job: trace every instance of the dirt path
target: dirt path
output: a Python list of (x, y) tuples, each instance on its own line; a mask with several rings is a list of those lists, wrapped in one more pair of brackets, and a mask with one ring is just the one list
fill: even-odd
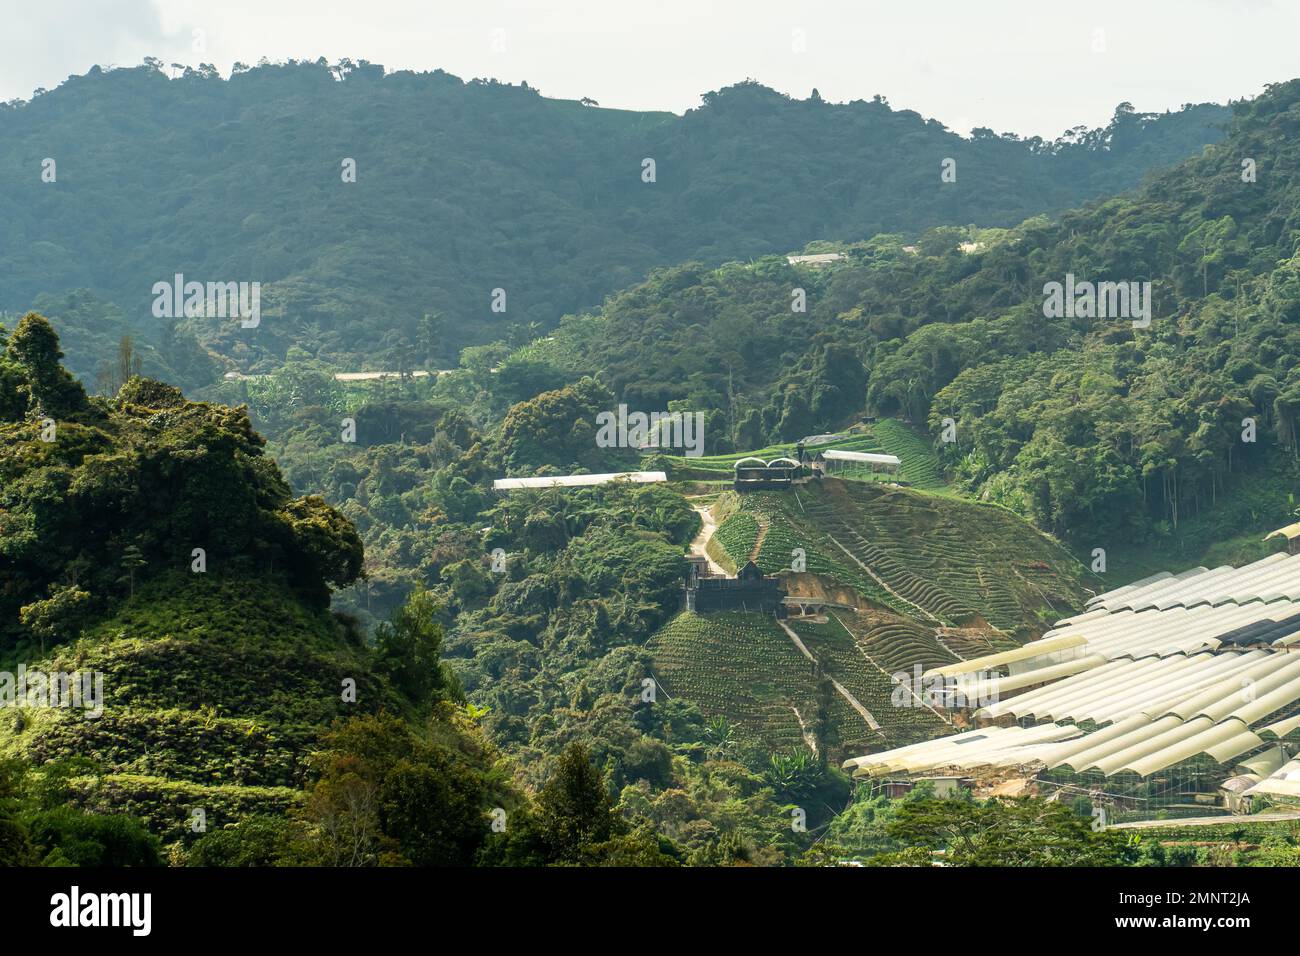
[(808, 728), (803, 718), (798, 709), (794, 705), (790, 705), (799, 724), (801, 735), (805, 743), (816, 757), (818, 754), (818, 750), (816, 740)]
[(722, 566), (712, 559), (707, 552), (707, 545), (716, 530), (717, 524), (708, 507), (703, 505), (693, 505), (692, 508), (701, 516), (702, 526), (700, 531), (692, 541), (689, 549), (691, 554), (704, 558), (710, 570), (715, 574), (727, 576), (727, 572)]
[(748, 559), (756, 563), (767, 533), (769, 525), (766, 521), (758, 518), (758, 531), (752, 548)]
[[(826, 675), (833, 686), (852, 708), (860, 714), (871, 729), (883, 734), (882, 728), (869, 710), (854, 697), (850, 691), (832, 677)], [(802, 654), (811, 662), (817, 663), (817, 660), (800, 638), (784, 621), (777, 619), (778, 623)]]

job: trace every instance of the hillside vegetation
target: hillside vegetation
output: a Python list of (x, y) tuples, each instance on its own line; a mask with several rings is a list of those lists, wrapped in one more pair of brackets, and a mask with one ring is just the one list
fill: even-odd
[[(906, 706), (898, 706), (895, 675), (903, 672), (910, 681), (912, 663), (899, 657), (907, 642), (898, 640), (898, 631), (913, 626), (905, 618), (882, 611), (837, 612), (826, 621), (792, 620), (788, 623), (805, 647), (801, 650), (773, 617), (739, 612), (698, 615), (685, 611), (656, 633), (646, 648), (652, 653), (655, 678), (667, 694), (688, 698), (705, 715), (711, 736), (726, 731), (739, 751), (797, 753), (834, 762), (866, 752), (928, 739), (948, 726), (936, 712), (908, 696)], [(926, 655), (927, 666), (957, 659), (941, 649), (938, 656)], [(857, 634), (842, 623), (844, 618), (871, 634)], [(916, 628), (934, 646), (933, 632)]]
[(243, 411), (187, 401), (174, 387), (132, 376), (113, 399), (92, 398), (62, 366), (58, 338), (44, 317), (31, 312), (10, 335), (0, 326), (0, 685), (0, 840), (3, 863), (94, 866), (197, 862), (212, 865), (469, 863), (479, 852), (500, 852), (483, 821), (491, 807), (507, 807), (529, 821), (532, 807), (494, 768), (498, 757), (457, 704), (464, 698), (440, 659), (442, 636), (430, 597), (421, 591), (368, 638), (353, 622), (327, 611), (331, 588), (349, 585), (362, 570), (362, 544), (350, 522), (319, 498), (293, 498)]
[[(1198, 557), (1188, 521), (1222, 508), (1218, 530), (1278, 526), (1294, 507), (1300, 301), (1298, 146), (1300, 81), (1290, 81), (1238, 106), (1228, 136), (1171, 170), (1158, 174), (1133, 195), (1107, 199), (1053, 217), (1036, 216), (1004, 231), (938, 229), (916, 241), (889, 234), (841, 246), (845, 260), (818, 270), (771, 258), (714, 268), (696, 262), (675, 266), (609, 299), (596, 315), (567, 321), (552, 337), (516, 359), (555, 367), (602, 368), (615, 395), (637, 408), (707, 408), (711, 453), (728, 453), (840, 428), (862, 413), (904, 419), (929, 430), (947, 476), (974, 496), (1001, 503), (1088, 551), (1153, 546)], [(1044, 311), (1047, 285), (1071, 276), (1079, 281), (1151, 283), (1149, 326), (1137, 315), (1050, 317)], [(1269, 503), (1263, 509), (1235, 494), (1245, 478), (1270, 475)], [(807, 312), (792, 311), (792, 289), (807, 293)], [(947, 419), (953, 441), (940, 442)]]
[[(791, 99), (750, 81), (703, 95), (703, 106), (684, 115), (616, 110), (545, 98), (534, 88), (432, 73), (392, 72), (365, 61), (238, 65), (228, 81), (207, 66), (168, 80), (161, 62), (128, 69), (99, 69), (0, 108), (1, 237), (0, 309), (26, 310), (38, 296), (84, 288), (117, 305), (151, 345), (160, 326), (179, 324), (245, 370), (274, 367), (295, 344), (346, 368), (453, 366), (460, 348), (547, 326), (641, 279), (654, 267), (696, 258), (712, 264), (801, 248), (811, 240), (856, 240), (884, 231), (916, 232), (948, 222), (1000, 226), (1135, 186), (1150, 169), (1178, 161), (1218, 139), (1227, 108), (1205, 104), (1158, 117), (1121, 108), (1104, 130), (1071, 130), (1054, 143), (978, 131), (970, 140), (880, 99), (841, 105)], [(152, 286), (181, 272), (190, 281), (261, 281), (263, 320), (256, 330), (212, 319), (168, 323), (151, 316)], [(939, 184), (940, 161), (949, 156), (958, 163), (958, 187)], [(57, 181), (42, 182), (42, 161), (56, 161)], [(73, 355), (79, 372), (107, 358)], [(642, 181), (645, 158), (656, 161), (654, 182)], [(493, 310), (493, 289), (505, 290), (504, 312)], [(345, 160), (355, 160), (355, 182), (343, 182)]]
[(321, 612), (307, 611), (284, 589), (249, 580), (171, 573), (144, 585), (118, 612), (90, 626), (79, 639), (27, 667), (49, 673), (93, 672), (103, 674), (106, 702), (103, 715), (91, 720), (72, 709), (0, 710), (0, 751), (40, 766), (51, 760), (82, 764), (83, 772), (73, 780), (80, 805), (102, 812), (124, 811), (138, 816), (168, 842), (190, 837), (191, 809), (202, 809), (211, 828), (220, 829), (254, 813), (283, 813), (301, 801), (309, 757), (326, 727), (350, 709), (343, 699), (344, 679), (356, 681), (367, 711), (400, 705), (400, 699), (372, 677), (363, 640)]
[(750, 492), (724, 500), (718, 508), (724, 516), (714, 538), (737, 566), (749, 559), (757, 542), (756, 564), (769, 575), (791, 571), (801, 549), (805, 570), (854, 589), (862, 597), (928, 626), (984, 624), (1026, 639), (1054, 619), (1079, 607), (1084, 599), (1086, 572), (1066, 549), (1005, 509), (896, 487), (830, 478), (786, 492)]

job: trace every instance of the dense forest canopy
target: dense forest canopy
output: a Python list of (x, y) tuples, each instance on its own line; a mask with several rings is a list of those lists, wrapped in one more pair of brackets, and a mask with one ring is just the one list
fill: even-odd
[[(713, 268), (696, 262), (658, 271), (645, 282), (613, 296), (594, 314), (566, 319), (557, 332), (507, 356), (500, 371), (505, 381), (559, 381), (597, 367), (619, 399), (641, 408), (683, 407), (709, 410), (711, 451), (741, 450), (841, 426), (863, 412), (907, 418), (939, 439), (944, 418), (953, 420), (956, 441), (938, 444), (947, 464), (977, 495), (1007, 504), (1048, 530), (1081, 537), (1177, 529), (1181, 520), (1212, 505), (1231, 474), (1295, 456), (1300, 380), (1295, 246), (1300, 230), (1296, 135), (1300, 130), (1300, 82), (1292, 80), (1239, 107), (1228, 138), (1152, 180), (1132, 196), (1107, 199), (1052, 217), (1036, 216), (1008, 230), (932, 229), (914, 243), (894, 234), (836, 246), (845, 259), (817, 270), (772, 257)], [(1151, 318), (1047, 315), (1045, 292), (1071, 275), (1092, 282), (1151, 283)], [(792, 307), (792, 290), (806, 294), (806, 312)], [(1254, 441), (1242, 440), (1247, 418), (1255, 421)]]
[[(322, 61), (237, 67), (230, 80), (205, 67), (171, 79), (157, 60), (133, 69), (94, 69), (32, 99), (0, 106), (0, 166), (11, 185), (0, 194), (0, 307), (21, 314), (41, 295), (85, 289), (116, 305), (148, 344), (179, 323), (246, 371), (275, 366), (294, 343), (350, 367), (452, 366), (461, 347), (552, 327), (562, 314), (588, 308), (657, 267), (695, 258), (711, 264), (797, 249), (812, 240), (859, 240), (885, 231), (912, 232), (951, 222), (999, 226), (1136, 186), (1148, 170), (1178, 161), (1219, 138), (1226, 107), (1202, 104), (1164, 115), (1140, 114), (1124, 103), (1104, 130), (1073, 129), (1052, 143), (979, 130), (969, 139), (881, 99), (840, 104), (788, 98), (750, 80), (703, 96), (703, 105), (683, 116), (615, 110), (542, 97), (534, 88), (433, 73), (386, 72), (378, 64)], [(210, 321), (175, 322), (152, 317), (153, 284), (179, 275), (198, 282), (261, 282), (263, 319), (256, 330)], [(940, 183), (940, 162), (955, 159), (956, 183)], [(346, 182), (346, 161), (355, 161), (355, 182)], [(653, 182), (646, 182), (645, 159), (654, 159)]]

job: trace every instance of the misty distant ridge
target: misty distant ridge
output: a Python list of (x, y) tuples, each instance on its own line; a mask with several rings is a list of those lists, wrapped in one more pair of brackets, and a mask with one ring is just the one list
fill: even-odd
[(364, 61), (239, 65), (228, 80), (211, 67), (188, 69), (171, 81), (155, 59), (138, 68), (93, 69), (31, 99), (0, 106), (1, 255), (9, 266), (0, 277), (0, 309), (22, 312), (40, 295), (84, 288), (119, 306), (141, 336), (157, 335), (150, 289), (179, 272), (217, 282), (261, 283), (263, 323), (251, 330), (186, 320), (203, 342), (250, 371), (277, 363), (293, 341), (310, 341), (320, 354), (350, 365), (400, 353), (425, 313), (442, 313), (447, 331), (437, 362), (452, 362), (461, 347), (553, 327), (562, 315), (598, 306), (605, 296), (640, 280), (652, 269), (693, 259), (712, 264), (798, 250), (813, 240), (857, 241), (885, 231), (914, 235), (944, 223), (1003, 226), (1133, 188), (1153, 169), (1172, 165), (1220, 139), (1231, 108), (1207, 103), (1160, 115), (1136, 113), (1124, 103), (1105, 129), (1076, 129), (1054, 142), (977, 131), (969, 140), (881, 98), (841, 105), (793, 99), (749, 80), (703, 96), (703, 105), (684, 114), (612, 110), (544, 97), (530, 86), (458, 78), (444, 72), (390, 72)]

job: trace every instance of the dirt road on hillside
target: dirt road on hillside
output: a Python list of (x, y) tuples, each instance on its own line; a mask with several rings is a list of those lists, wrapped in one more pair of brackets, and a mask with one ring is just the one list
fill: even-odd
[(704, 558), (711, 571), (716, 575), (727, 576), (728, 572), (708, 555), (707, 550), (708, 543), (716, 530), (717, 524), (708, 507), (703, 505), (692, 505), (693, 510), (700, 514), (703, 523), (700, 531), (690, 544), (690, 553)]

